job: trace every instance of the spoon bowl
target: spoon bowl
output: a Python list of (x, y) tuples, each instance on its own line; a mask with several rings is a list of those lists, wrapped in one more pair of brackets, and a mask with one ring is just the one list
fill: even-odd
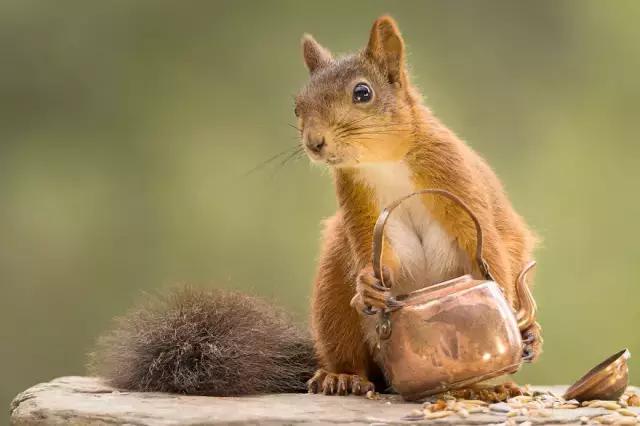
[(575, 399), (579, 401), (598, 400), (617, 400), (624, 392), (629, 382), (627, 361), (630, 357), (630, 351), (625, 348), (605, 360), (593, 368), (569, 388), (563, 397), (568, 400)]

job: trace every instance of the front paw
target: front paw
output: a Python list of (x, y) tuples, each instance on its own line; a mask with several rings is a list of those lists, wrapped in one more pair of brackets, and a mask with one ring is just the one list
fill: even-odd
[(387, 268), (383, 268), (383, 275), (384, 283), (375, 276), (372, 266), (370, 265), (360, 271), (357, 278), (356, 287), (356, 293), (351, 302), (351, 306), (368, 315), (372, 315), (381, 310), (393, 307), (398, 306), (399, 302), (394, 299), (390, 292), (391, 282), (391, 274)]
[(536, 321), (534, 324), (522, 332), (523, 348), (523, 360), (526, 362), (533, 362), (537, 360), (541, 354), (543, 341), (542, 334), (542, 330), (539, 324)]

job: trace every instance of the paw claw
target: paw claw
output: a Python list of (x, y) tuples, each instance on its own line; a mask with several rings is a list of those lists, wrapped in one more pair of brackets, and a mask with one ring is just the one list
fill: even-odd
[(533, 344), (536, 338), (533, 334), (533, 333), (526, 331), (523, 335), (523, 341), (522, 339), (523, 344), (528, 345)]
[(308, 392), (316, 394), (321, 393), (327, 395), (346, 395), (350, 394), (359, 395), (365, 394), (369, 390), (374, 390), (374, 385), (366, 379), (358, 375), (330, 373), (320, 368), (307, 383)]
[(523, 352), (522, 360), (526, 362), (532, 362), (536, 355), (531, 348), (527, 347)]
[(320, 369), (316, 371), (316, 372), (312, 378), (308, 380), (307, 384), (307, 388), (308, 392), (314, 394), (319, 393), (321, 384), (324, 380), (327, 374), (326, 370)]
[(369, 390), (373, 391), (375, 388), (372, 382), (358, 375), (354, 375), (352, 378), (352, 387), (351, 392), (355, 395), (365, 395)]
[(323, 388), (323, 393), (326, 395), (335, 395), (336, 393), (336, 384), (337, 378), (335, 374), (327, 374), (322, 386)]
[(372, 392), (376, 389), (375, 388), (372, 382), (367, 382), (365, 389), (363, 393), (364, 394), (365, 394), (370, 391)]
[(534, 323), (531, 327), (526, 330), (522, 332), (522, 337), (523, 349), (522, 358), (524, 362), (533, 362), (538, 358), (542, 351), (542, 346), (543, 340), (541, 334), (541, 328), (538, 323)]
[(338, 395), (347, 395), (349, 391), (350, 386), (349, 381), (350, 383), (350, 377), (347, 375), (339, 375), (338, 380), (338, 384), (337, 391)]

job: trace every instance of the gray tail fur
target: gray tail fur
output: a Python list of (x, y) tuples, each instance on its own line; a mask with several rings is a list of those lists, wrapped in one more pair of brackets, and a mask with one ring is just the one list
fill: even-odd
[(181, 287), (159, 296), (154, 296), (122, 317), (116, 318), (114, 328), (99, 338), (95, 351), (91, 353), (89, 367), (92, 373), (104, 377), (114, 387), (128, 390), (169, 392), (196, 395), (225, 396), (283, 392), (300, 392), (306, 389), (305, 383), (312, 375), (316, 366), (312, 342), (307, 333), (296, 327), (283, 311), (258, 298), (234, 292), (218, 290), (205, 290)]

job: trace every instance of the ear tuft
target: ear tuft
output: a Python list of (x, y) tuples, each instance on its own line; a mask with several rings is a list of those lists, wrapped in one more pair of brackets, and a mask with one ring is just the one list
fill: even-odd
[(302, 42), (303, 56), (305, 64), (311, 75), (312, 74), (319, 69), (326, 66), (331, 63), (333, 59), (330, 51), (323, 47), (309, 34), (304, 34), (302, 38)]
[(405, 79), (404, 58), (404, 42), (395, 20), (388, 15), (384, 15), (377, 19), (374, 23), (371, 30), (368, 44), (365, 50), (365, 54), (385, 72), (386, 72), (390, 83), (398, 83), (403, 84)]

